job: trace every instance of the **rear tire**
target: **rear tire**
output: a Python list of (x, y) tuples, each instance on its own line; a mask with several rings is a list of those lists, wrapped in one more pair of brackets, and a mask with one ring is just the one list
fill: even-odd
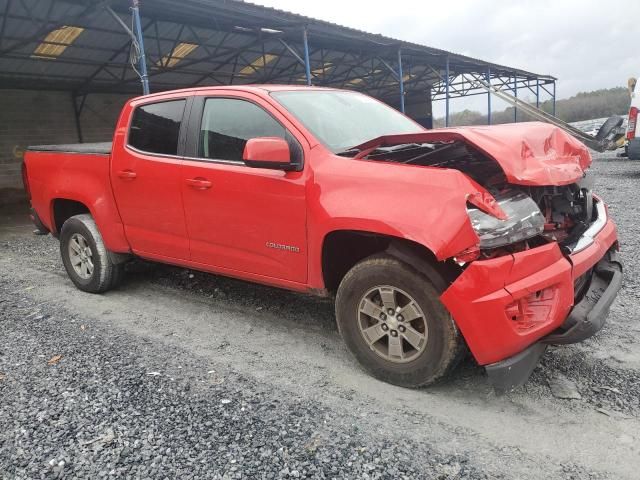
[(60, 248), (62, 260), (69, 277), (78, 289), (91, 293), (102, 293), (117, 286), (123, 277), (124, 264), (114, 264), (105, 246), (101, 235), (91, 215), (87, 214), (80, 214), (72, 217), (65, 221), (62, 227), (60, 237)]
[(635, 138), (630, 140), (628, 144), (627, 151), (627, 155), (629, 160), (640, 160), (640, 138)]
[(348, 348), (365, 369), (375, 377), (386, 382), (405, 387), (415, 388), (432, 384), (445, 376), (457, 365), (464, 352), (464, 343), (452, 317), (440, 301), (436, 288), (426, 276), (396, 258), (386, 255), (376, 255), (360, 262), (346, 274), (339, 287), (336, 299), (336, 315), (339, 330)]

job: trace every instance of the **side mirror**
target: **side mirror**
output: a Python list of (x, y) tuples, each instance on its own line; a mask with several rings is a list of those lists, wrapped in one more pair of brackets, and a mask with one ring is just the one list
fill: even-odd
[(257, 168), (263, 168), (281, 170), (290, 170), (295, 166), (291, 164), (290, 157), (290, 150), (287, 141), (279, 137), (259, 137), (250, 139), (246, 142), (243, 154), (243, 160), (247, 166)]

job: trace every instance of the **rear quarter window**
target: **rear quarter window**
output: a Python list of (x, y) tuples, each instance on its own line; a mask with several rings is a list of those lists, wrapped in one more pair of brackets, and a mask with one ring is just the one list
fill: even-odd
[(132, 147), (144, 152), (171, 155), (178, 155), (178, 140), (185, 107), (186, 100), (180, 100), (166, 101), (159, 103), (148, 104), (137, 107), (134, 112), (128, 136), (128, 144)]

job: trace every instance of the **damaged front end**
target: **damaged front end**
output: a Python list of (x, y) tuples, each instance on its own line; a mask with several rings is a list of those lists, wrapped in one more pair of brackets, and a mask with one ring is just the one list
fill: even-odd
[(590, 188), (588, 179), (585, 175), (578, 183), (562, 186), (526, 186), (510, 185), (490, 190), (499, 206), (507, 213), (507, 219), (499, 218), (470, 204), (467, 210), (472, 225), (480, 240), (477, 258), (492, 258), (533, 248), (555, 241), (564, 253), (568, 255), (589, 245), (593, 240), (593, 234), (597, 233), (606, 221), (606, 213), (604, 204), (594, 196)]
[[(605, 204), (580, 182), (572, 185), (544, 187), (513, 187), (506, 198), (503, 194), (495, 194), (499, 205), (521, 204), (520, 208), (511, 207), (511, 221), (502, 221), (483, 214), (476, 209), (469, 209), (471, 221), (480, 239), (480, 247), (476, 260), (469, 263), (460, 263), (462, 272), (441, 298), (454, 317), (478, 363), (485, 366), (490, 383), (500, 391), (510, 390), (526, 381), (549, 344), (565, 344), (581, 342), (603, 328), (610, 307), (622, 285), (622, 267), (619, 259), (616, 228), (608, 217)], [(473, 220), (480, 216), (485, 221), (484, 226)]]
[(467, 194), (467, 214), (478, 241), (453, 258), (460, 272), (441, 296), (442, 303), (449, 309), (477, 362), (486, 367), (491, 383), (503, 391), (525, 382), (548, 344), (562, 344), (582, 341), (602, 328), (610, 306), (621, 286), (622, 268), (617, 255), (617, 232), (601, 199), (593, 195), (586, 171), (592, 161), (586, 147), (554, 127), (543, 124), (457, 129), (381, 138), (360, 147), (358, 157), (366, 160), (381, 161), (441, 169), (455, 169), (469, 177), (478, 187), (478, 194)]
[(580, 247), (585, 233), (597, 219), (596, 205), (588, 178), (584, 173), (592, 161), (586, 147), (556, 128), (549, 125), (534, 123), (515, 126), (475, 127), (434, 131), (417, 134), (380, 137), (349, 151), (359, 159), (458, 171), (477, 183), (478, 193), (467, 196), (467, 214), (480, 242), (456, 256), (455, 260), (461, 265), (480, 258), (494, 258), (538, 247), (550, 242), (557, 242), (566, 254)]
[[(479, 238), (479, 249), (485, 252), (490, 251), (495, 252), (502, 247), (515, 245), (542, 234), (544, 230), (545, 219), (538, 206), (533, 199), (524, 193), (513, 189), (506, 189), (493, 195), (502, 214), (498, 216), (475, 206), (468, 207), (467, 210), (472, 226)], [(469, 203), (473, 203), (471, 197)]]
[(543, 232), (540, 233), (546, 240), (558, 242), (567, 253), (583, 248), (585, 240), (581, 240), (587, 230), (600, 218), (607, 217), (604, 211), (599, 217), (597, 209), (605, 209), (601, 201), (594, 201), (590, 179), (586, 175), (576, 183), (564, 186), (552, 186), (526, 187), (526, 192), (536, 203), (540, 207), (545, 219)]

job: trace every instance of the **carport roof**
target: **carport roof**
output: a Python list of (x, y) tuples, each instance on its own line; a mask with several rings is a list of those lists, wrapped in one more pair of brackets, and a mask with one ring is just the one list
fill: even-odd
[[(305, 84), (302, 35), (305, 28), (308, 34), (313, 84), (365, 91), (380, 98), (397, 95), (398, 78), (395, 72), (399, 48), (402, 52), (405, 90), (408, 96), (425, 94), (431, 86), (435, 95), (442, 94), (447, 61), (449, 65), (450, 97), (485, 93), (472, 79), (485, 79), (489, 72), (494, 86), (508, 90), (516, 81), (520, 88), (552, 84), (555, 78), (505, 66), (438, 49), (362, 31), (284, 11), (235, 0), (144, 0), (140, 6), (151, 89), (155, 91), (191, 86), (260, 83)], [(0, 88), (64, 89), (78, 93), (103, 92), (136, 93), (140, 91), (139, 78), (129, 64), (131, 38), (104, 7), (111, 7), (125, 23), (131, 25), (130, 0), (0, 0)], [(63, 27), (76, 27), (73, 31), (54, 32)]]

